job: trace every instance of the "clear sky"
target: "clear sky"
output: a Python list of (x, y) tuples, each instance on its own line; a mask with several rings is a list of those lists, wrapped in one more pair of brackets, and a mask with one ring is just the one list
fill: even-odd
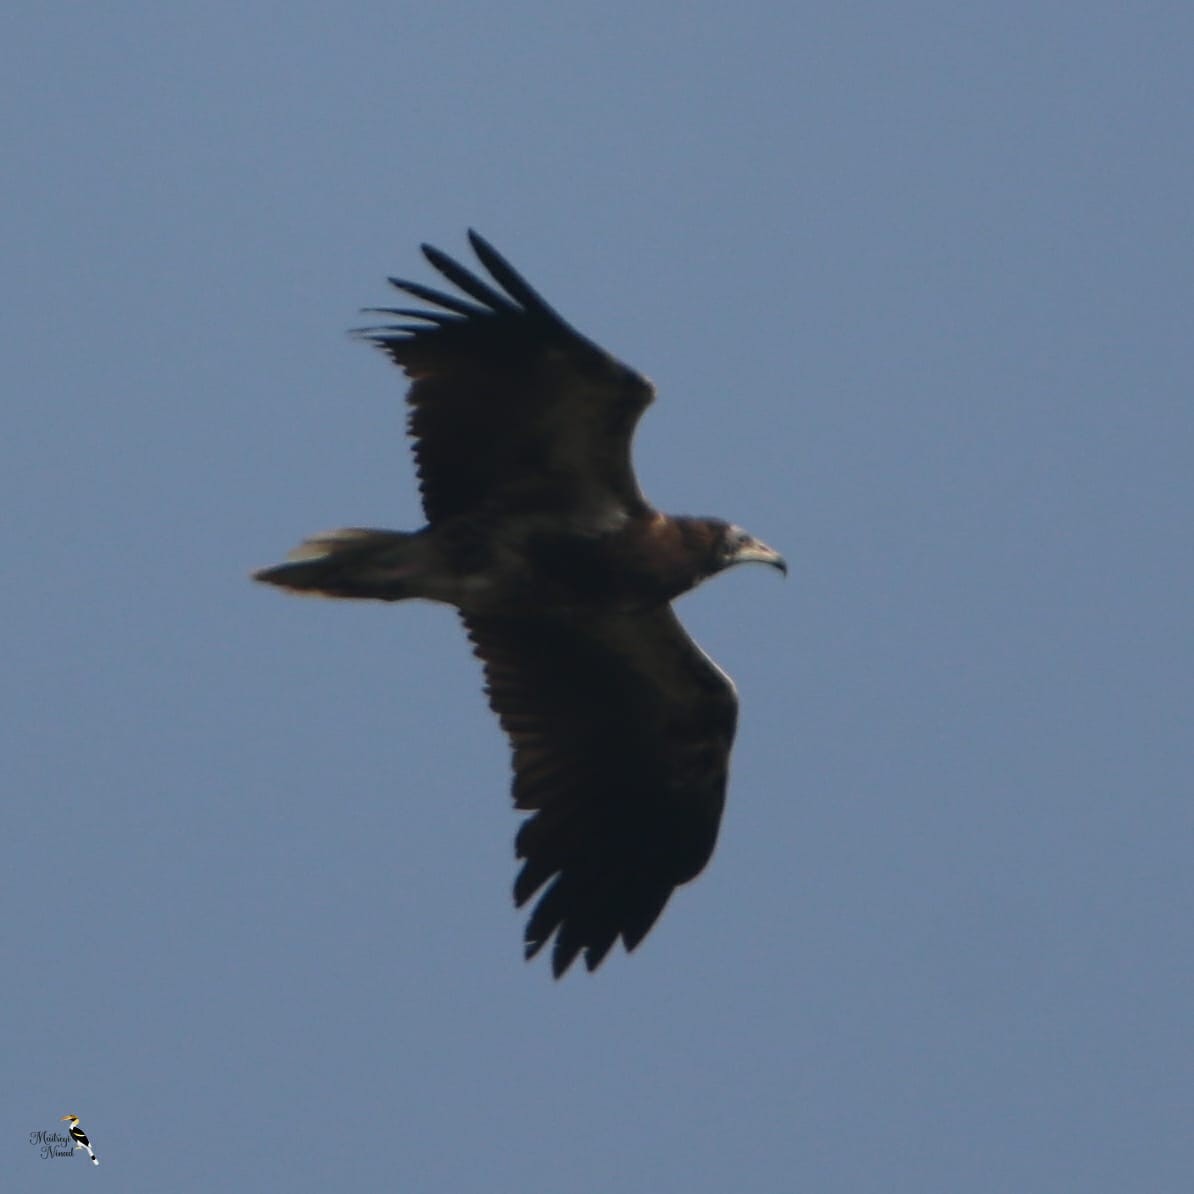
[[(1192, 258), (1193, 8), (1185, 3), (387, 3), (17, 4), (3, 17), (4, 429), (0, 444), (3, 521), (4, 1078), (0, 1085), (0, 1187), (7, 1192), (412, 1191), (1009, 1194), (1188, 1192), (1194, 1174), (1191, 919)], [(479, 670), (448, 610), (292, 600), (246, 579), (309, 533), (340, 525), (418, 525), (397, 369), (346, 335), (395, 274), (433, 281), (417, 250), (424, 239), (463, 256), (468, 225), (485, 233), (572, 322), (657, 383), (635, 454), (646, 493), (665, 510), (730, 517), (786, 552), (792, 576), (740, 568), (680, 603), (685, 624), (737, 681), (743, 707), (724, 828), (711, 868), (677, 895), (641, 949), (560, 981), (521, 959), (506, 745), (481, 696)], [(77, 1112), (102, 1161), (41, 1159), (27, 1137)]]

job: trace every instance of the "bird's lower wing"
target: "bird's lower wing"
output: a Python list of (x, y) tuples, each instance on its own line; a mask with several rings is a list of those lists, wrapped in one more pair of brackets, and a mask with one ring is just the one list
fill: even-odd
[(516, 854), (525, 861), (513, 889), (519, 907), (547, 884), (531, 913), (526, 932), (527, 955), (534, 956), (554, 935), (553, 970), (559, 977), (582, 950), (589, 970), (597, 966), (620, 935), (627, 949), (634, 948), (655, 922), (675, 887), (699, 874), (712, 852), (723, 806), (729, 754), (736, 722), (737, 700), (732, 683), (688, 636), (669, 607), (645, 613), (591, 616), (511, 618), (464, 616), (465, 626), (485, 669), (489, 700), (513, 744), (514, 804), (535, 813), (520, 826)]

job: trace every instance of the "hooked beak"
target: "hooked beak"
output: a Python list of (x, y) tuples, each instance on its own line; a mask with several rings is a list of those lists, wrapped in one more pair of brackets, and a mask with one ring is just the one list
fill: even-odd
[(733, 558), (733, 563), (757, 562), (767, 564), (777, 569), (786, 576), (788, 570), (786, 560), (775, 550), (758, 540), (752, 539), (736, 548)]

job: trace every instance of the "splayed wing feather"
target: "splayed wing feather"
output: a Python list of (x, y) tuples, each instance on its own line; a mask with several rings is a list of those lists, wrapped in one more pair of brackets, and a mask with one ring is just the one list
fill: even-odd
[(486, 308), (477, 306), (422, 284), (390, 276), (388, 280), (392, 286), (413, 296), (466, 317), (470, 317), (486, 313)]
[(496, 291), (473, 273), (445, 253), (432, 246), (425, 244), (421, 246), (425, 258), (441, 273), (460, 289), (475, 299), (483, 306), (497, 312), (517, 313), (517, 308), (507, 298)]

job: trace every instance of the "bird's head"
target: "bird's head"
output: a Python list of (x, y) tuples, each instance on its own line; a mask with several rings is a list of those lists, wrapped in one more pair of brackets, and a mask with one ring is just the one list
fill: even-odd
[(79, 1123), (79, 1117), (73, 1114), (64, 1115), (61, 1119), (64, 1122), (68, 1121), (72, 1123)]
[(722, 531), (717, 546), (719, 571), (738, 564), (753, 562), (764, 563), (776, 568), (787, 576), (787, 565), (785, 559), (779, 553), (738, 526), (727, 523)]

